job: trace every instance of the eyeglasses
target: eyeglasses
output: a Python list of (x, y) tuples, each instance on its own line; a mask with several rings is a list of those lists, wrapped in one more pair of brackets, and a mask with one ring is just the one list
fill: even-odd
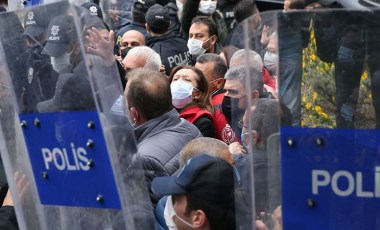
[(247, 128), (249, 127), (245, 126), (244, 125), (243, 120), (239, 120), (241, 121), (238, 121), (238, 126), (240, 129)]

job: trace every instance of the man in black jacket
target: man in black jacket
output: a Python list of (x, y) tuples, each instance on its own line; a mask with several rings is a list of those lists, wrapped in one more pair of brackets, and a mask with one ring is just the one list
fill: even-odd
[(146, 19), (146, 28), (149, 32), (151, 36), (150, 42), (148, 45), (155, 51), (159, 54), (164, 65), (165, 65), (166, 75), (170, 75), (171, 69), (178, 65), (186, 60), (186, 56), (188, 52), (187, 44), (186, 40), (172, 33), (168, 32), (171, 22), (168, 8), (160, 5), (156, 4), (147, 11), (145, 19)]

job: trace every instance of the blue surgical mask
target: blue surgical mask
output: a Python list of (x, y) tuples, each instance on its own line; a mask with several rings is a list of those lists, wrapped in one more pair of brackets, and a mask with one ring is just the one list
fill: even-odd
[(244, 135), (248, 133), (244, 133), (242, 130), (241, 135), (241, 140), (242, 144), (246, 150), (247, 148), (248, 150), (248, 145), (246, 143), (247, 141), (245, 137), (247, 135)]

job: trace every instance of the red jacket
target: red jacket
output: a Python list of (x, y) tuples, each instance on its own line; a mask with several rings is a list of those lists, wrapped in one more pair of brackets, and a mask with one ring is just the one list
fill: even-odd
[(271, 76), (268, 70), (264, 67), (263, 66), (262, 73), (262, 79), (264, 84), (267, 85), (273, 89), (273, 91), (276, 91), (276, 83), (275, 79)]
[(224, 96), (223, 92), (219, 94), (215, 95), (212, 98), (212, 102), (214, 109), (214, 125), (216, 138), (224, 142), (229, 145), (233, 142), (237, 142), (240, 140), (239, 139), (232, 129), (227, 120), (225, 116), (222, 112), (222, 103)]
[(203, 116), (207, 116), (208, 117), (213, 121), (214, 118), (213, 117), (212, 113), (206, 110), (199, 107), (191, 107), (180, 113), (180, 117), (183, 118), (192, 123), (198, 119), (199, 118)]

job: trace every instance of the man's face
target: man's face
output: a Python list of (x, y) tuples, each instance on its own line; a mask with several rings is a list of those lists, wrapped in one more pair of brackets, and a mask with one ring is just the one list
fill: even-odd
[(244, 86), (240, 80), (236, 79), (227, 79), (225, 83), (224, 88), (226, 92), (225, 91), (225, 96), (227, 96), (238, 100), (238, 108), (242, 109), (246, 109), (246, 100), (247, 102), (246, 95), (246, 90)]
[(120, 49), (124, 49), (128, 47), (134, 47), (138, 46), (145, 45), (145, 39), (143, 35), (137, 31), (132, 31), (125, 32), (122, 38)]
[(217, 86), (218, 81), (213, 81), (214, 68), (215, 64), (211, 62), (201, 63), (196, 62), (195, 67), (202, 71), (206, 78), (209, 83), (209, 88), (211, 92), (213, 92), (218, 89)]
[(143, 57), (139, 56), (131, 55), (129, 54), (124, 58), (122, 62), (125, 70), (128, 71), (132, 69), (139, 68), (145, 67), (146, 61)]
[(191, 219), (187, 214), (186, 216), (187, 199), (185, 195), (174, 195), (172, 196), (173, 200), (173, 205), (176, 216), (173, 217), (173, 220), (178, 229), (179, 230), (185, 230), (190, 229), (188, 225), (187, 225), (177, 218), (175, 217), (177, 216), (190, 224), (192, 223), (191, 220)]
[(193, 24), (192, 24), (189, 30), (189, 39), (192, 38), (203, 41), (207, 41), (210, 37), (208, 27), (205, 25), (201, 23), (195, 23)]

